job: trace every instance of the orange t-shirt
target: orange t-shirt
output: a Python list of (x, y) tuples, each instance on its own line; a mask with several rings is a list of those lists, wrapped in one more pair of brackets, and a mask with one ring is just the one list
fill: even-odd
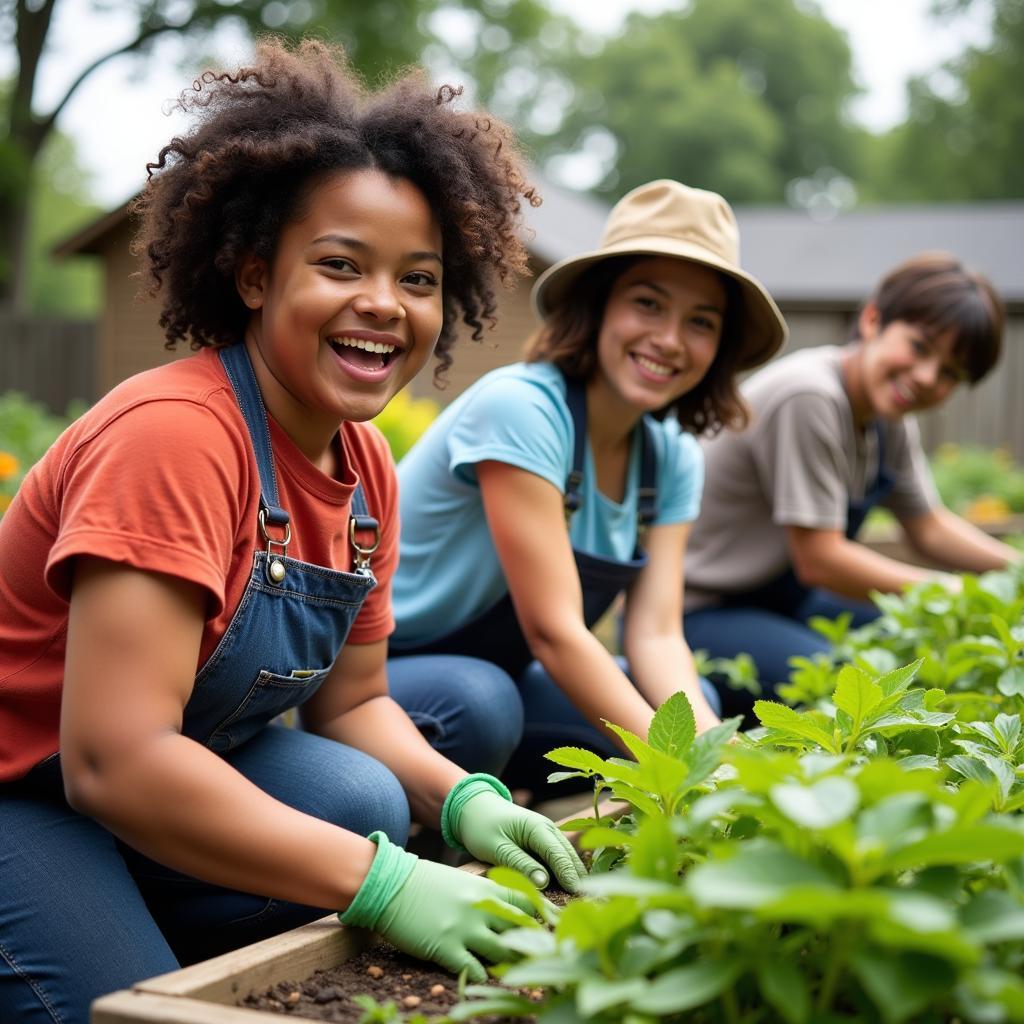
[[(58, 748), (60, 706), (73, 558), (86, 554), (189, 580), (207, 589), (209, 602), (196, 671), (205, 663), (227, 628), (248, 582), (254, 550), (264, 547), (258, 529), (259, 478), (248, 430), (216, 352), (205, 350), (190, 358), (135, 376), (113, 390), (65, 431), (28, 475), (0, 524), (0, 781), (14, 780)], [(330, 478), (311, 464), (274, 420), (268, 416), (281, 504), (291, 515), (292, 536), (288, 557), (339, 570), (351, 570), (352, 552), (348, 534), (349, 505), (357, 482), (361, 480), (369, 511), (381, 524), (381, 541), (371, 563), (379, 585), (370, 593), (351, 629), (349, 643), (369, 643), (384, 639), (392, 632), (391, 582), (398, 558), (398, 504), (394, 464), (386, 441), (373, 425), (346, 422), (341, 427), (340, 479)]]

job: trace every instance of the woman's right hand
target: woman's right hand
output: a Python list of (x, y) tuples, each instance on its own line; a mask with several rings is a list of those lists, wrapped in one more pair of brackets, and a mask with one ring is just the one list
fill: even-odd
[(408, 954), (436, 963), (456, 975), (466, 968), (470, 981), (486, 981), (486, 972), (478, 956), (492, 962), (505, 959), (507, 952), (497, 936), (515, 925), (474, 905), (485, 900), (497, 901), (528, 915), (536, 914), (527, 897), (483, 877), (420, 858), (390, 844), (381, 832), (369, 837), (379, 843), (372, 867), (350, 907), (340, 917), (344, 924), (370, 928)]

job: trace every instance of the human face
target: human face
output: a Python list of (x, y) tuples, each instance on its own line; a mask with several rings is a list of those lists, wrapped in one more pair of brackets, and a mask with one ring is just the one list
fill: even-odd
[(442, 241), (440, 227), (423, 194), (412, 184), (372, 169), (333, 174), (314, 187), (299, 217), (284, 226), (271, 264), (256, 257), (246, 260), (236, 277), (240, 294), (252, 312), (246, 339), (267, 408), (310, 458), (319, 458), (343, 420), (365, 421), (377, 415), (390, 399), (418, 373), (433, 351), (442, 326)]
[(666, 256), (640, 260), (617, 278), (609, 294), (597, 341), (597, 371), (593, 384), (604, 392), (602, 400), (616, 399), (624, 411), (635, 416), (664, 407), (694, 388), (704, 377), (715, 358), (721, 338), (725, 314), (726, 290), (719, 273), (698, 264)]
[(952, 328), (936, 335), (920, 324), (897, 320), (880, 327), (876, 310), (867, 310), (861, 321), (860, 371), (857, 375), (859, 386), (851, 396), (856, 412), (860, 412), (860, 419), (898, 420), (904, 415), (933, 408), (946, 400), (966, 377), (965, 370), (955, 357), (956, 333)]

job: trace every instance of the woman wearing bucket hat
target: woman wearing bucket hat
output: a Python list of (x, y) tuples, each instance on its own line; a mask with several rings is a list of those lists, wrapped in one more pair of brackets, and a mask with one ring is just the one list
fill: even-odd
[[(525, 739), (508, 771), (509, 781), (536, 791), (547, 775), (542, 753), (564, 743), (620, 754), (605, 720), (645, 737), (655, 708), (678, 690), (688, 694), (700, 730), (720, 722), (703, 690), (682, 632), (683, 563), (688, 533), (699, 508), (704, 466), (694, 435), (746, 422), (735, 375), (767, 360), (785, 341), (785, 323), (765, 289), (738, 266), (738, 231), (731, 209), (719, 195), (662, 179), (632, 190), (613, 208), (599, 249), (554, 264), (536, 283), (532, 299), (544, 323), (529, 343), (526, 362), (491, 371), (448, 407), (400, 464), (402, 540), (394, 593), (397, 626), (390, 648), (391, 657), (436, 653), (472, 655), (503, 666), (518, 683), (525, 710)], [(621, 592), (626, 592), (622, 663), (611, 656), (590, 630)], [(438, 714), (427, 692), (416, 707), (399, 695), (409, 713)]]
[[(958, 588), (959, 579), (887, 558), (856, 542), (856, 534), (871, 507), (882, 503), (895, 513), (912, 545), (935, 564), (976, 572), (1003, 567), (1020, 556), (944, 508), (934, 490), (912, 413), (939, 405), (964, 381), (978, 382), (998, 360), (1003, 324), (1003, 308), (990, 283), (946, 253), (923, 253), (890, 270), (861, 311), (854, 340), (847, 347), (825, 346), (793, 352), (745, 380), (742, 391), (755, 420), (746, 433), (723, 433), (704, 444), (707, 474), (702, 515), (694, 529), (688, 553), (685, 630), (691, 643), (717, 658), (750, 653), (766, 690), (789, 677), (791, 656), (810, 657), (827, 649), (827, 641), (807, 625), (812, 615), (835, 617), (846, 611), (856, 627), (879, 614), (868, 598), (871, 591), (892, 592), (933, 577)], [(753, 696), (721, 691), (728, 713), (750, 713)]]

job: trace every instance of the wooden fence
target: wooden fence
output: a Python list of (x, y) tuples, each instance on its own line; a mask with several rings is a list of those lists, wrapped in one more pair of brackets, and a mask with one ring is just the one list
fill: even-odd
[(0, 394), (9, 391), (18, 391), (45, 405), (54, 413), (63, 415), (72, 400), (95, 401), (97, 397), (95, 375), (96, 324), (92, 322), (42, 318), (14, 317), (0, 314)]

